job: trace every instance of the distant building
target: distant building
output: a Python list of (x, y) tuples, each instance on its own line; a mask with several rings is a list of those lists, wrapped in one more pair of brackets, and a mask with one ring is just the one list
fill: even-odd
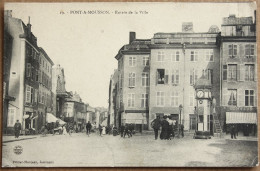
[(69, 97), (69, 93), (67, 93), (65, 86), (66, 85), (64, 69), (58, 64), (59, 65), (54, 65), (52, 68), (52, 83), (53, 101), (53, 112), (56, 117), (60, 118), (62, 117), (65, 100), (65, 98)]
[(116, 106), (116, 97), (117, 97), (116, 95), (118, 83), (118, 79), (117, 70), (115, 70), (113, 75), (111, 75), (109, 86), (109, 99), (108, 103), (109, 101), (108, 112), (108, 125), (114, 126), (112, 125), (117, 126), (118, 124), (118, 123), (116, 124), (117, 111)]

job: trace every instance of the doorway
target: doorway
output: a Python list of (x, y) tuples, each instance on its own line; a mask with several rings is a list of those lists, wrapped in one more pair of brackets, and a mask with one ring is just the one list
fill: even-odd
[(191, 114), (189, 115), (190, 119), (189, 118), (190, 122), (189, 126), (190, 130), (195, 131), (196, 129), (196, 116), (193, 114)]

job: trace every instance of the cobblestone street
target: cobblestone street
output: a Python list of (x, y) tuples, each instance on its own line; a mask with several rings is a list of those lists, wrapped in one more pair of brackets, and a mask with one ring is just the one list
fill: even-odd
[[(235, 166), (249, 166), (253, 164), (256, 159), (257, 153), (257, 141), (239, 140), (221, 139), (215, 138), (206, 140), (202, 139), (192, 139), (192, 136), (185, 136), (184, 138), (169, 140), (154, 140), (153, 135), (143, 135), (137, 134), (130, 138), (122, 138), (118, 136), (106, 135), (101, 137), (94, 133), (89, 137), (82, 133), (70, 135), (48, 135), (47, 137), (37, 136), (31, 137), (21, 136), (19, 141), (12, 141), (10, 137), (4, 137), (3, 144), (3, 158), (2, 165), (14, 167), (16, 166), (21, 167), (29, 166), (34, 167), (44, 166), (48, 167), (59, 166), (67, 167), (72, 166), (132, 166), (163, 166), (167, 167), (172, 166), (226, 166), (230, 167)], [(13, 148), (19, 145), (23, 150), (21, 154), (15, 154)]]

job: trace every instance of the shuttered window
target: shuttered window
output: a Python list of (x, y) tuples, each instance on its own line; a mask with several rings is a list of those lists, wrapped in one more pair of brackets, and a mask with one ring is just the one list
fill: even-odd
[(26, 94), (25, 101), (28, 103), (32, 102), (31, 101), (31, 87), (27, 85), (26, 86)]

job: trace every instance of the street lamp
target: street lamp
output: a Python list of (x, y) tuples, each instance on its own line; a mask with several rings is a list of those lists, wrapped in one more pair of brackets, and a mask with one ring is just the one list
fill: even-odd
[(179, 107), (180, 113), (180, 125), (181, 123), (181, 112), (183, 108), (183, 107), (180, 103)]

